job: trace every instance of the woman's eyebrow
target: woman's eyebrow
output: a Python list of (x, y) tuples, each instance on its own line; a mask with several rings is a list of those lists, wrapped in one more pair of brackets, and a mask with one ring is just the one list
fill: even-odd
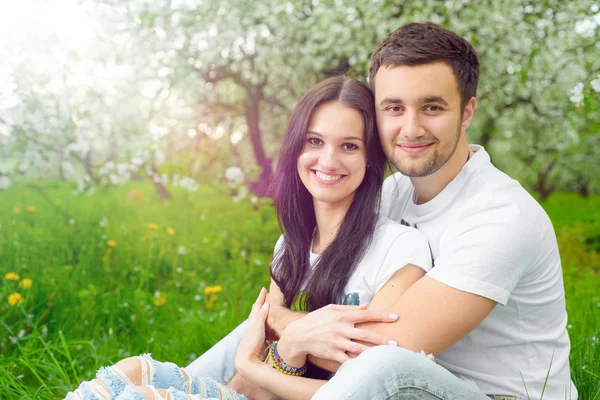
[[(364, 143), (364, 139), (356, 136), (349, 136), (341, 138), (341, 140), (354, 140), (363, 141)], [(307, 135), (313, 135), (322, 138), (325, 136), (317, 132), (308, 130), (307, 133)]]

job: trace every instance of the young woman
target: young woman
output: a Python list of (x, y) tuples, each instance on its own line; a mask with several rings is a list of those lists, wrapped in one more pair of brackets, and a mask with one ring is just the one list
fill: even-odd
[[(269, 309), (266, 290), (262, 289), (253, 307), (247, 328), (236, 355), (235, 366), (242, 376), (267, 392), (285, 399), (310, 398), (325, 381), (303, 377), (309, 367), (306, 361), (308, 354), (320, 356), (326, 354), (334, 361), (343, 362), (373, 344), (395, 343), (367, 331), (352, 327), (344, 330), (335, 338), (327, 341), (320, 329), (320, 314), (333, 307), (367, 306), (382, 308), (393, 302), (431, 267), (431, 258), (426, 238), (416, 230), (377, 216), (386, 161), (378, 138), (373, 97), (368, 87), (359, 81), (340, 76), (324, 80), (308, 90), (294, 109), (281, 150), (274, 185), (274, 203), (283, 233), (276, 245), (271, 268), (272, 283), (269, 300), (292, 309), (311, 312), (307, 316), (289, 325), (280, 339), (265, 350), (265, 322)], [(171, 363), (159, 363), (146, 355), (123, 360), (112, 367), (101, 369), (94, 381), (84, 383), (66, 399), (198, 399), (202, 398), (245, 399), (242, 395), (209, 379), (195, 377)], [(393, 322), (393, 316), (380, 319)]]

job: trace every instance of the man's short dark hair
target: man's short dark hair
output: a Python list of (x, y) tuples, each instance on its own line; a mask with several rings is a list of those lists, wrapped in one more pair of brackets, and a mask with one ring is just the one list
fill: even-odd
[(470, 99), (475, 96), (479, 78), (479, 60), (473, 47), (468, 41), (451, 31), (431, 22), (424, 23), (409, 23), (392, 32), (376, 49), (372, 55), (369, 70), (369, 78), (371, 86), (374, 90), (374, 83), (375, 75), (381, 67), (396, 66), (416, 66), (441, 61), (447, 63), (452, 69), (457, 79), (463, 108)]

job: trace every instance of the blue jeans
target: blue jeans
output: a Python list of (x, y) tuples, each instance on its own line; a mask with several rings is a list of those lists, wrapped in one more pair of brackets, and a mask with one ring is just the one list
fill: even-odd
[(377, 400), (401, 399), (430, 400), (491, 400), (486, 395), (482, 393), (474, 383), (457, 377), (439, 365), (419, 354), (399, 347), (387, 346), (376, 346), (365, 351), (355, 359), (345, 362), (331, 380), (318, 390), (313, 399), (318, 400), (345, 399), (360, 400), (364, 399)]
[[(172, 400), (198, 400), (202, 399), (225, 400), (247, 400), (245, 396), (241, 395), (209, 378), (192, 376), (186, 369), (182, 369), (170, 362), (158, 362), (147, 354), (133, 358), (132, 361), (138, 360), (142, 369), (140, 386), (148, 387), (154, 389), (167, 389)], [(67, 394), (65, 400), (103, 400), (107, 399), (138, 400), (145, 400), (144, 396), (138, 392), (130, 378), (117, 366), (104, 367), (99, 370), (94, 381), (82, 382), (76, 390)], [(163, 399), (156, 391), (154, 395), (155, 400)]]

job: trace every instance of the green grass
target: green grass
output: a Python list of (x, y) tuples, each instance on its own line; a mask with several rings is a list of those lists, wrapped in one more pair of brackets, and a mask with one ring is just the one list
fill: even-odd
[[(131, 355), (150, 352), (157, 358), (184, 365), (192, 361), (245, 317), (260, 287), (268, 284), (268, 265), (279, 230), (270, 204), (233, 203), (226, 187), (203, 188), (191, 195), (175, 191), (173, 201), (157, 201), (153, 188), (147, 185), (132, 185), (125, 187), (99, 190), (90, 196), (73, 196), (66, 187), (48, 187), (41, 191), (18, 185), (0, 193), (0, 272), (3, 279), (8, 272), (18, 273), (19, 281), (2, 279), (0, 286), (0, 399), (53, 399), (62, 397), (82, 380), (92, 378), (97, 368)], [(573, 350), (571, 356), (572, 375), (583, 399), (600, 399), (600, 316), (600, 257), (595, 246), (600, 239), (600, 196), (587, 199), (561, 194), (551, 196), (545, 206), (555, 224), (561, 247)], [(16, 292), (23, 296), (23, 305), (9, 305), (9, 295)], [(220, 293), (205, 295), (205, 287), (222, 286)], [(25, 277), (32, 280), (31, 289), (20, 288), (19, 284)], [(174, 228), (173, 236), (166, 231)], [(153, 230), (149, 224), (159, 225)]]

